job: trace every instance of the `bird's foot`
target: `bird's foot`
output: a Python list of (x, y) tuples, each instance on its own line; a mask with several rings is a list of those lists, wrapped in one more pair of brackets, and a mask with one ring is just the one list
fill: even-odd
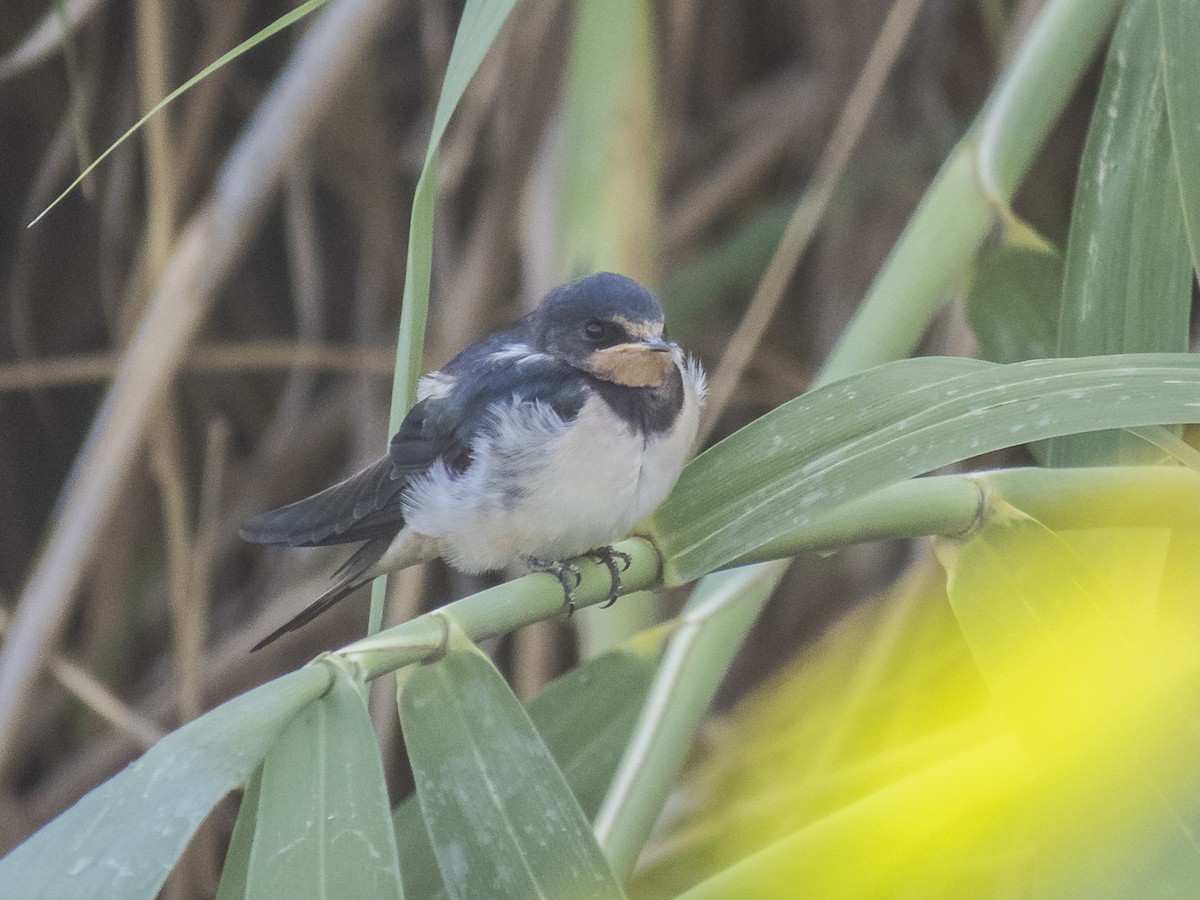
[[(617, 600), (621, 586), (620, 573), (628, 570), (631, 564), (631, 555), (616, 550), (611, 546), (606, 546), (587, 552), (584, 556), (595, 560), (605, 565), (611, 575), (611, 585), (605, 601), (600, 608), (604, 609), (612, 606)], [(618, 569), (618, 560), (621, 564)]]
[(574, 596), (573, 592), (579, 585), (581, 581), (581, 575), (579, 569), (570, 563), (545, 559), (538, 557), (528, 557), (525, 561), (531, 572), (539, 572), (552, 575), (558, 580), (563, 590), (564, 599), (563, 606), (566, 617), (570, 618), (575, 609)]

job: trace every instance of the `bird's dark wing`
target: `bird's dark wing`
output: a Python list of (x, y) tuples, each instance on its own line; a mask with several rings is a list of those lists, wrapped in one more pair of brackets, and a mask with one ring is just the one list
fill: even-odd
[(242, 525), (241, 536), (250, 542), (313, 546), (393, 537), (404, 526), (403, 493), (409, 482), (440, 460), (451, 472), (463, 472), (470, 466), (475, 440), (492, 424), (497, 406), (522, 402), (542, 402), (565, 420), (573, 419), (585, 401), (587, 389), (581, 373), (550, 357), (521, 358), (515, 354), (495, 353), (495, 338), (453, 359), (440, 373), (451, 387), (420, 402), (410, 410), (390, 444), (389, 454), (346, 480), (309, 497), (254, 517)]
[(352, 542), (395, 534), (403, 525), (400, 492), (404, 484), (393, 477), (391, 460), (386, 456), (345, 480), (309, 497), (259, 515), (242, 523), (240, 534), (246, 540), (258, 543), (278, 543), (293, 546), (314, 546)]
[(496, 423), (496, 410), (522, 403), (538, 402), (552, 410), (565, 421), (573, 420), (587, 399), (588, 382), (582, 373), (557, 359), (541, 354), (526, 356), (505, 352), (480, 353), (479, 348), (494, 348), (498, 346), (495, 337), (486, 344), (476, 346), (452, 360), (441, 372), (445, 377), (454, 379), (453, 386), (443, 395), (421, 401), (410, 411), (391, 443), (389, 453), (394, 466), (394, 476), (405, 479), (426, 470), (431, 463), (440, 460), (452, 472), (463, 472), (470, 466), (476, 441)]

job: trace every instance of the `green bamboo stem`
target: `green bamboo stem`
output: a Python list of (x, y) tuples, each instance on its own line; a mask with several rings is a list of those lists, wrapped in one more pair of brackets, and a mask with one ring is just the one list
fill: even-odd
[(866, 541), (964, 534), (977, 524), (989, 498), (998, 497), (1055, 530), (1107, 527), (1169, 527), (1195, 524), (1200, 503), (1200, 474), (1188, 468), (1171, 466), (1118, 466), (1073, 469), (1017, 468), (970, 474), (927, 477), (901, 482), (857, 500), (797, 531), (781, 536), (735, 562), (739, 565), (790, 556), (803, 551), (835, 550)]
[(696, 588), (680, 616), (678, 629), (671, 638), (624, 757), (594, 822), (595, 835), (619, 879), (626, 880), (658, 817), (667, 794), (693, 740), (697, 723), (702, 720), (718, 687), (763, 606), (786, 571), (789, 559), (742, 568), (708, 577)]
[[(717, 614), (719, 605), (739, 606), (735, 588), (758, 591), (776, 571), (770, 566), (745, 564), (783, 562), (803, 550), (836, 550), (867, 541), (965, 533), (979, 521), (988, 498), (999, 497), (1053, 529), (1112, 527), (1166, 527), (1194, 524), (1200, 503), (1200, 473), (1181, 466), (1127, 466), (1056, 470), (1031, 467), (913, 479), (884, 488), (763, 547), (737, 562), (737, 568), (702, 581), (676, 624), (678, 644), (690, 647), (689, 655), (677, 663), (690, 672), (695, 654), (719, 684), (725, 668), (714, 664), (714, 654), (736, 653), (738, 642), (727, 645), (692, 632), (712, 627), (727, 640), (749, 627), (766, 597), (760, 597), (751, 614)], [(449, 617), (475, 642), (562, 614), (562, 589), (553, 577), (536, 573), (475, 594), (345, 647), (336, 654), (358, 665), (366, 678), (372, 678), (437, 655), (444, 647)], [(632, 557), (630, 568), (622, 574), (623, 591), (632, 593), (662, 586), (658, 552), (646, 538), (633, 538), (618, 546)], [(575, 603), (581, 608), (603, 602), (610, 584), (608, 569), (592, 561), (580, 561), (581, 583), (575, 592)], [(710, 678), (687, 678), (687, 691), (699, 690)], [(726, 598), (720, 605), (711, 600), (716, 593)], [(700, 694), (680, 703), (699, 702)], [(671, 685), (684, 683), (672, 674)], [(686, 750), (687, 741), (673, 746)]]
[[(443, 649), (447, 628), (446, 617), (451, 619), (475, 642), (561, 615), (563, 611), (563, 589), (555, 577), (545, 574), (532, 574), (461, 599), (439, 609), (355, 642), (336, 652), (361, 666), (365, 677), (374, 678), (406, 665), (436, 656)], [(657, 550), (648, 539), (634, 538), (617, 544), (617, 549), (630, 555), (630, 567), (620, 574), (624, 594), (661, 587), (661, 564)], [(573, 593), (573, 602), (580, 609), (604, 602), (611, 583), (609, 571), (604, 565), (590, 560), (578, 560), (581, 582)]]

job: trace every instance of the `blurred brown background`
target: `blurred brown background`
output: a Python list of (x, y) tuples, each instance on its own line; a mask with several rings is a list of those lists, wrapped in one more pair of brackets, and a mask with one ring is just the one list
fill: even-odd
[[(394, 343), (403, 284), (410, 205), (461, 3), (396, 1), (382, 9), (311, 134), (297, 146), (257, 145), (281, 170), (216, 289), (100, 534), (30, 707), (16, 723), (0, 791), (0, 852), (140, 753), (143, 743), (220, 700), (360, 635), (367, 617), (365, 592), (299, 634), (251, 657), (248, 646), (317, 592), (337, 553), (259, 550), (238, 542), (235, 525), (247, 514), (295, 499), (355, 470), (384, 448)], [(231, 150), (309, 28), (306, 19), (222, 70), (159, 117), (157, 139), (148, 131), (114, 153), (78, 191), (31, 230), (24, 226), (92, 159), (159, 97), (292, 6), (277, 2), (67, 2), (77, 22), (70, 45), (39, 40), (48, 3), (6, 0), (0, 34), (0, 609), (13, 610), (111, 377), (179, 236), (209, 197)], [(654, 4), (661, 160), (659, 282), (674, 336), (714, 368), (808, 178), (890, 5), (882, 0), (667, 0)], [(718, 438), (803, 390), (848, 318), (942, 160), (975, 115), (1009, 49), (1039, 2), (927, 0), (825, 217), (758, 352), (715, 431)], [(538, 259), (546, 225), (539, 212), (573, 18), (570, 2), (524, 0), (516, 9), (466, 95), (443, 146), (426, 369), (519, 314), (545, 285)], [(734, 697), (846, 608), (894, 578), (911, 548), (879, 544), (829, 558), (800, 558), (736, 666), (725, 695)], [(1088, 106), (1086, 96), (1075, 101), (1018, 201), (1023, 213), (1061, 247)], [(550, 622), (533, 638), (507, 638), (494, 649), (526, 695), (575, 657), (569, 625)], [(435, 568), (409, 580), (393, 618), (446, 602), (487, 583)], [(953, 313), (927, 338), (927, 352), (972, 352), (967, 333)], [(101, 716), (75, 696), (101, 685), (118, 705)], [(163, 140), (170, 166), (154, 174), (145, 147)]]

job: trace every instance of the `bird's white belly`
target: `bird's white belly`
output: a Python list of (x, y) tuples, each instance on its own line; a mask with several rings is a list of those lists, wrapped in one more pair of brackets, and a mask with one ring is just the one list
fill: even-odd
[(466, 573), (498, 569), (520, 558), (566, 559), (623, 538), (635, 524), (660, 504), (676, 481), (695, 434), (699, 403), (690, 388), (676, 426), (662, 435), (646, 438), (615, 418), (598, 395), (588, 400), (573, 423), (565, 426), (551, 410), (535, 403), (515, 407), (502, 421), (488, 452), (476, 452), (468, 471), (455, 478), (441, 466), (415, 483), (405, 509), (409, 528), (437, 540), (451, 563)]

